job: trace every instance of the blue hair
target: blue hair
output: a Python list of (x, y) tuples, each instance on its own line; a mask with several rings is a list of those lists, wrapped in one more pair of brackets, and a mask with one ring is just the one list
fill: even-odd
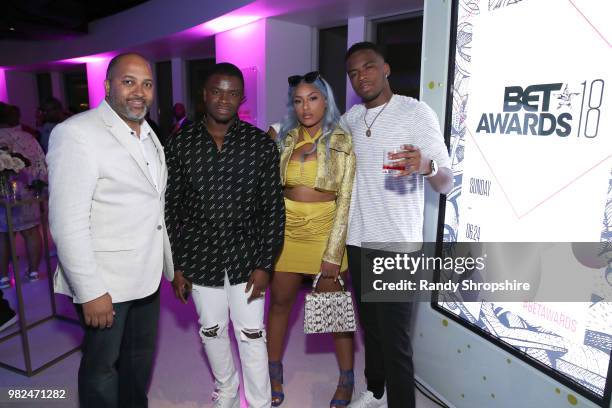
[[(340, 120), (341, 114), (335, 102), (333, 91), (329, 83), (320, 76), (311, 84), (321, 92), (326, 102), (326, 107), (324, 116), (322, 120), (321, 129), (322, 134), (320, 140), (325, 143), (327, 153), (329, 153), (329, 147), (331, 135), (338, 125)], [(289, 132), (300, 125), (293, 104), (294, 94), (296, 87), (305, 82), (303, 80), (295, 86), (289, 86), (288, 91), (287, 111), (281, 123), (277, 138), (277, 142), (282, 152), (285, 146), (285, 140)], [(314, 143), (313, 148), (305, 154), (310, 154), (316, 151), (318, 143)]]

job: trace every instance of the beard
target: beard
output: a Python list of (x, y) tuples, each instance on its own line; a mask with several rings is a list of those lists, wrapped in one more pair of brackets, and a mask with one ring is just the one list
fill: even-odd
[(126, 100), (125, 102), (121, 100), (111, 93), (109, 96), (109, 103), (114, 110), (122, 117), (130, 121), (135, 122), (139, 122), (143, 120), (149, 110), (149, 105), (147, 105), (145, 100), (141, 99), (143, 102), (143, 108), (141, 112), (133, 112), (129, 107)]
[(367, 103), (372, 101), (376, 99), (382, 94), (383, 90), (381, 89), (380, 91), (376, 92), (371, 92), (367, 94), (362, 94), (364, 95), (358, 94), (358, 95), (362, 100), (363, 103)]
[(144, 106), (143, 104), (143, 110), (139, 113), (133, 112), (128, 108), (130, 107), (125, 106), (125, 117), (130, 120), (133, 121), (140, 121), (144, 119), (148, 112), (149, 107), (145, 104)]

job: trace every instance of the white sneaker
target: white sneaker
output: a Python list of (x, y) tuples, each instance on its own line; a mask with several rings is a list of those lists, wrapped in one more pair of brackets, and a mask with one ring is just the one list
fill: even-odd
[(11, 282), (9, 278), (5, 276), (4, 276), (0, 278), (0, 289), (7, 289), (11, 287)]
[(39, 273), (36, 271), (31, 271), (25, 276), (31, 281), (37, 281), (39, 278)]
[(381, 399), (376, 399), (371, 391), (365, 391), (360, 394), (358, 398), (354, 400), (349, 404), (347, 408), (386, 408), (387, 406), (386, 390)]
[(226, 395), (217, 391), (212, 393), (212, 399), (214, 402), (213, 408), (240, 408), (240, 394), (238, 391), (234, 397)]

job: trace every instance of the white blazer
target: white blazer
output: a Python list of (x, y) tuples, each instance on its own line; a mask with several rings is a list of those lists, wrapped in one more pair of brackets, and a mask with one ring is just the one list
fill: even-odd
[(54, 280), (55, 291), (72, 297), (75, 303), (85, 303), (108, 292), (114, 303), (143, 298), (155, 292), (159, 287), (162, 271), (168, 280), (173, 280), (173, 262), (164, 217), (164, 196), (167, 178), (167, 171), (163, 149), (156, 135), (150, 134), (159, 154), (159, 191), (155, 186), (137, 138), (130, 134), (125, 123), (104, 100), (98, 107), (70, 118), (53, 129), (46, 158), (49, 170), (49, 215), (50, 229), (57, 248), (59, 261)]

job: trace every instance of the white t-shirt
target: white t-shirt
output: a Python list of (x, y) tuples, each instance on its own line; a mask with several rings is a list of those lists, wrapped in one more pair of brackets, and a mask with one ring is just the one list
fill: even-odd
[[(356, 156), (356, 172), (350, 209), (347, 245), (406, 252), (419, 251), (423, 236), (424, 178), (416, 173), (410, 176), (396, 177), (382, 174), (383, 150), (399, 149), (402, 145), (409, 144), (416, 146), (426, 155), (435, 161), (439, 167), (451, 168), (450, 158), (439, 127), (437, 115), (428, 105), (413, 98), (394, 94), (372, 126), (375, 117), (385, 105), (366, 110), (363, 104), (355, 105), (342, 116), (341, 125), (352, 133), (354, 149)], [(366, 123), (371, 126), (371, 137), (366, 136), (367, 127), (364, 122), (364, 114)], [(387, 245), (390, 243), (401, 243), (402, 245)]]

